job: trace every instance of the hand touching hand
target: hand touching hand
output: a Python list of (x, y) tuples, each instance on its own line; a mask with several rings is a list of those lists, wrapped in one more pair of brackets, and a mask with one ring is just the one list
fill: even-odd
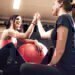
[(37, 17), (37, 20), (40, 20), (41, 18), (40, 13), (36, 13)]
[(36, 25), (37, 19), (37, 14), (34, 14), (32, 22), (32, 24)]
[(41, 52), (43, 48), (36, 39), (35, 41), (35, 44), (37, 48), (38, 52)]

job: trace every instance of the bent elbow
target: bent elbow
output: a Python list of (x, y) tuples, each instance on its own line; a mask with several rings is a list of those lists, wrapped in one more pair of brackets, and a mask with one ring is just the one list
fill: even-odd
[(41, 37), (42, 39), (46, 39), (51, 38), (45, 34), (42, 34)]
[(46, 37), (43, 33), (41, 36), (42, 40), (43, 39)]

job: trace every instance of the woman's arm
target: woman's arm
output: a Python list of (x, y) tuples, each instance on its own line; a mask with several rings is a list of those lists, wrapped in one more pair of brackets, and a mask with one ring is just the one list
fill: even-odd
[(43, 43), (38, 42), (38, 40), (26, 39), (18, 39), (21, 41), (25, 43), (31, 43), (35, 45), (36, 46), (38, 51), (40, 51), (44, 50), (46, 52), (47, 49), (44, 47), (45, 46), (41, 44)]
[(48, 50), (45, 45), (44, 45), (40, 42), (38, 40), (26, 39), (25, 40), (26, 43), (31, 43), (35, 44), (35, 45), (37, 48), (38, 52), (43, 52), (44, 56), (45, 56), (48, 51)]
[(49, 65), (54, 65), (58, 63), (64, 53), (66, 44), (66, 42), (68, 34), (68, 29), (65, 27), (62, 26), (58, 28), (57, 31), (57, 36), (56, 47), (51, 61)]
[(40, 18), (40, 14), (39, 13), (35, 13), (37, 14), (37, 24), (38, 28), (41, 38), (46, 39), (51, 38), (51, 34), (53, 30), (54, 29), (48, 30), (50, 31), (45, 31), (41, 22)]
[(34, 24), (31, 24), (27, 31), (25, 33), (21, 32), (19, 32), (16, 30), (12, 29), (8, 29), (8, 36), (11, 36), (12, 37), (24, 39), (29, 38), (30, 35), (34, 27)]
[(36, 22), (36, 15), (34, 15), (34, 17), (31, 23), (31, 24), (25, 33), (19, 32), (17, 30), (11, 29), (13, 28), (8, 29), (8, 33), (10, 37), (11, 36), (12, 38), (12, 36), (16, 38), (20, 38), (25, 39), (30, 37), (34, 29)]
[(0, 42), (0, 48), (4, 47), (3, 46), (3, 42), (8, 36), (8, 30), (7, 29), (3, 31), (1, 35)]
[(26, 32), (26, 37), (27, 35), (29, 39), (32, 34), (34, 30), (34, 28), (36, 24), (37, 18), (36, 14), (34, 14), (33, 19), (27, 31)]
[(40, 20), (38, 20), (37, 23), (38, 28), (41, 38), (46, 39), (51, 38), (51, 36), (53, 29), (49, 30), (50, 31), (45, 31)]

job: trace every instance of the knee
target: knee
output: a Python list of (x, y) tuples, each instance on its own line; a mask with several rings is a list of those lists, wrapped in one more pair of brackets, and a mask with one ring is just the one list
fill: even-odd
[(23, 63), (20, 67), (20, 74), (23, 75), (28, 75), (30, 69), (30, 65), (26, 63)]
[(20, 73), (23, 73), (26, 67), (25, 68), (26, 64), (24, 62), (20, 67)]
[(25, 63), (21, 65), (20, 68), (20, 74), (23, 75), (32, 75), (30, 74), (34, 75), (33, 74), (35, 70), (36, 69), (35, 64), (29, 64)]

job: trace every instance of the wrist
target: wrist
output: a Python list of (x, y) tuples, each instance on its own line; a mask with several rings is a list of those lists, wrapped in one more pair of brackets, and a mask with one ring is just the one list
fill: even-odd
[(36, 24), (37, 19), (35, 17), (34, 19), (33, 17), (32, 24)]
[(36, 25), (36, 21), (34, 19), (31, 23), (31, 24)]
[(37, 24), (33, 22), (30, 24), (33, 24), (35, 26)]

